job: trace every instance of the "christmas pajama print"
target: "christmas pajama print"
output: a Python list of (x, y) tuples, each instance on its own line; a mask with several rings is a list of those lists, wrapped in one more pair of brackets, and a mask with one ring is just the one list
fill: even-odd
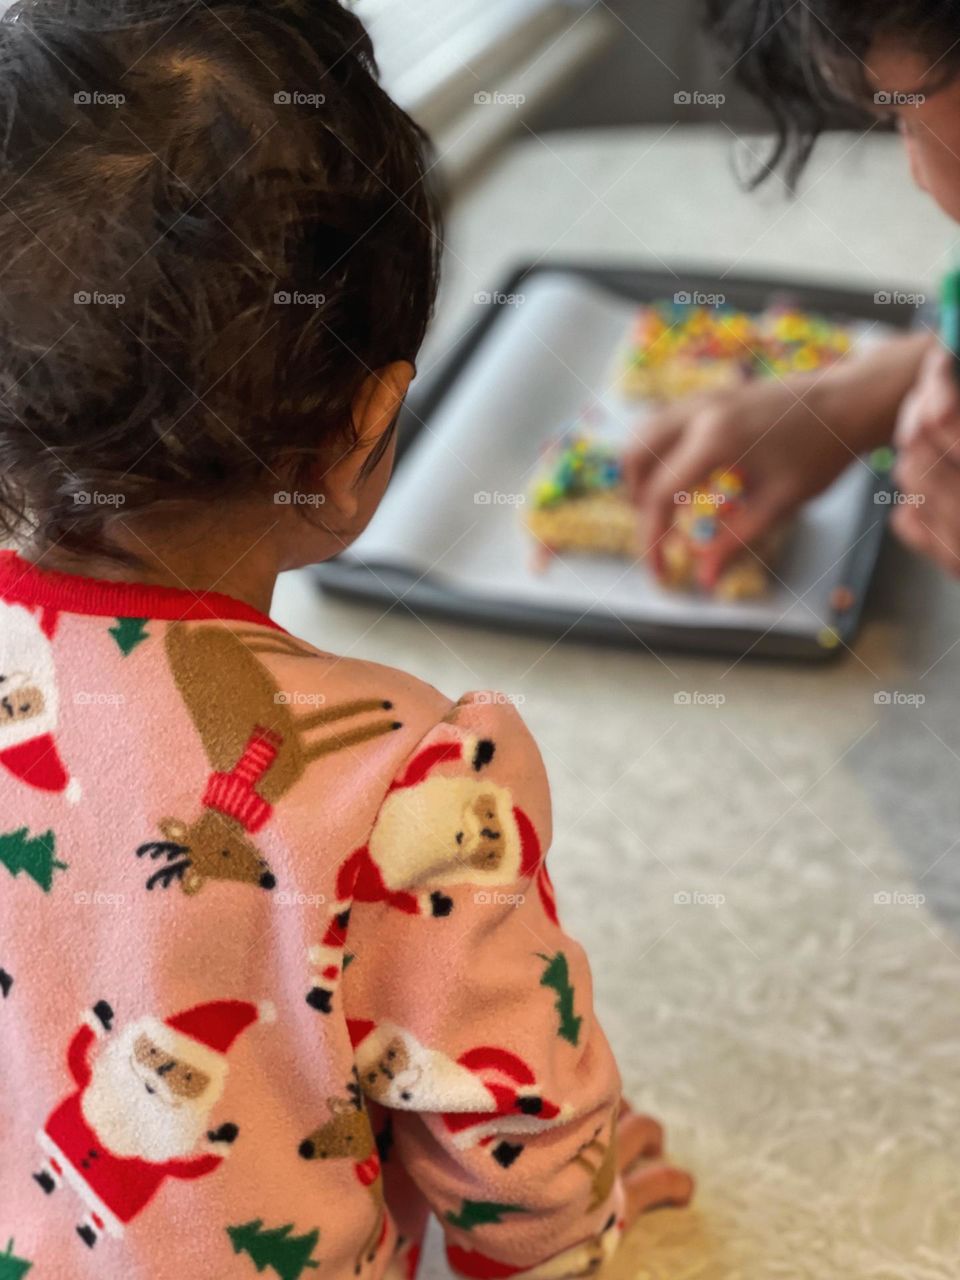
[(616, 1066), (592, 1008), (590, 974), (582, 951), (561, 929), (545, 859), (550, 836), (550, 800), (540, 755), (515, 710), (498, 694), (468, 694), (455, 704), (405, 673), (316, 651), (230, 597), (67, 577), (0, 554), (0, 1280), (226, 1280), (233, 1277), (413, 1277), (429, 1212), (442, 1223), (452, 1270), (477, 1280), (588, 1275), (611, 1253), (620, 1235), (622, 1198), (615, 1161)]

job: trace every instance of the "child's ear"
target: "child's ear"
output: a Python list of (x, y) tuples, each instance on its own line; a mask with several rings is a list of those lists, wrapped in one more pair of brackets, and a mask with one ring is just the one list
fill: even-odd
[(370, 456), (377, 447), (385, 433), (391, 430), (415, 372), (413, 365), (406, 361), (398, 361), (384, 367), (368, 376), (354, 400), (352, 415), (356, 439), (352, 447), (344, 449), (343, 455), (324, 467), (318, 487), (324, 492), (326, 505), (335, 509), (339, 516), (349, 521), (355, 516), (359, 505), (362, 474)]

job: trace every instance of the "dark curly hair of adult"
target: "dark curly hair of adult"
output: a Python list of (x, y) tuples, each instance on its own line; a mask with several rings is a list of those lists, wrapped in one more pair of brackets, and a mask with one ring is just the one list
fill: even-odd
[(757, 184), (782, 167), (793, 187), (811, 156), (818, 137), (834, 118), (862, 121), (876, 91), (868, 76), (869, 51), (879, 42), (892, 41), (913, 52), (928, 56), (935, 70), (924, 91), (933, 92), (960, 74), (960, 0), (703, 0), (707, 27), (722, 45), (740, 83), (768, 109), (775, 128), (774, 147), (754, 179)]
[(440, 237), (436, 196), (430, 190), (426, 137), (379, 85), (371, 41), (358, 17), (334, 0), (22, 0), (0, 19), (0, 536), (87, 553), (119, 555), (108, 536), (111, 515), (242, 492), (270, 475), (286, 479), (354, 441), (351, 405), (367, 374), (397, 360), (415, 361), (436, 297)]

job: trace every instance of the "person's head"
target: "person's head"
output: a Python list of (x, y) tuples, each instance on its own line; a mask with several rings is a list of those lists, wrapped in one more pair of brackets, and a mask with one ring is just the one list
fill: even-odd
[(0, 535), (85, 555), (112, 555), (121, 541), (118, 529), (243, 508), (298, 532), (305, 564), (355, 537), (377, 506), (390, 472), (393, 428), (436, 297), (439, 237), (436, 203), (428, 188), (425, 136), (379, 86), (371, 43), (358, 18), (336, 0), (20, 0), (0, 19)]
[(951, 216), (960, 222), (960, 0), (774, 0), (706, 0), (708, 25), (719, 36), (742, 83), (771, 109), (779, 137), (764, 176), (783, 162), (792, 181), (799, 176), (817, 138), (835, 113), (853, 108), (896, 121), (907, 146), (914, 178)]

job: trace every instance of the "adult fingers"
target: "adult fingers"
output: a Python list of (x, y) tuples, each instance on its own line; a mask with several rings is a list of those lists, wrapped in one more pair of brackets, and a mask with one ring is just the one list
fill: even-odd
[(730, 446), (725, 443), (722, 432), (713, 430), (709, 419), (705, 426), (688, 434), (666, 458), (663, 466), (648, 486), (643, 502), (642, 534), (645, 553), (653, 556), (659, 568), (658, 548), (661, 541), (674, 522), (677, 494), (690, 492), (703, 482), (712, 470), (723, 465)]
[(776, 488), (751, 494), (740, 509), (720, 524), (716, 538), (702, 554), (697, 574), (699, 586), (707, 590), (713, 590), (724, 569), (739, 555), (752, 548), (785, 517), (791, 506), (790, 496), (784, 491)]
[(634, 440), (624, 457), (624, 476), (630, 501), (635, 505), (640, 505), (646, 485), (662, 466), (665, 458), (675, 446), (689, 419), (689, 409), (673, 406), (655, 414), (638, 428)]

